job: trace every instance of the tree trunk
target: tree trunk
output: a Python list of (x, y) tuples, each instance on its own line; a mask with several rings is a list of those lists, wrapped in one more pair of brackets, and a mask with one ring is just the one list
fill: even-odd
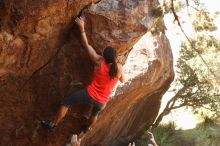
[(170, 113), (172, 109), (173, 108), (165, 108), (163, 111), (157, 118), (153, 125), (153, 128), (159, 127), (158, 126), (162, 120), (164, 116), (168, 115)]

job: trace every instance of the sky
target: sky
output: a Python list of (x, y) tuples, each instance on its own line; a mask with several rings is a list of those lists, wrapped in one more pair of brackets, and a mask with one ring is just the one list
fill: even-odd
[[(200, 122), (201, 122), (202, 118), (195, 115), (188, 109), (183, 108), (174, 111), (169, 115), (164, 117), (162, 123), (166, 123), (171, 120), (172, 120), (176, 123), (177, 127), (177, 128), (186, 129), (190, 129), (195, 128), (196, 124)], [(165, 24), (167, 28), (166, 34), (170, 42), (173, 55), (174, 59), (174, 64), (176, 64), (177, 59), (178, 61), (180, 47), (181, 43), (185, 38), (182, 33), (180, 29), (177, 25), (173, 23), (173, 14), (169, 14), (164, 17)], [(192, 29), (191, 28), (191, 24), (186, 22), (190, 22), (186, 10), (178, 14), (180, 17), (185, 23), (183, 23), (183, 28), (188, 36), (192, 35), (194, 33)], [(208, 0), (210, 1), (205, 0), (201, 0), (209, 10), (211, 12), (217, 11), (220, 12), (220, 8), (217, 0)], [(213, 35), (220, 40), (220, 14), (215, 20), (216, 26), (218, 27), (217, 31), (214, 32)], [(169, 98), (170, 97), (172, 97), (173, 93), (169, 92), (167, 92), (164, 96), (162, 101), (161, 110), (163, 109), (165, 105)]]

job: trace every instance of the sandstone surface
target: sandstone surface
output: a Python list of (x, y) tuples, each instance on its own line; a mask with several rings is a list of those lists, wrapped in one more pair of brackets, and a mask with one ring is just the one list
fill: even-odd
[[(55, 133), (51, 133), (42, 128), (36, 126), (35, 121), (40, 119), (51, 118), (57, 110), (63, 98), (75, 91), (86, 87), (90, 82), (92, 78), (93, 66), (86, 51), (82, 46), (80, 40), (80, 33), (73, 20), (80, 15), (84, 16), (86, 23), (86, 31), (89, 41), (99, 54), (104, 47), (110, 45), (116, 48), (119, 53), (119, 61), (124, 64), (133, 46), (145, 33), (150, 31), (161, 18), (155, 17), (151, 12), (152, 9), (158, 6), (157, 0), (116, 0), (112, 1), (106, 0), (97, 1), (85, 0), (81, 1), (77, 0), (35, 0), (31, 1), (25, 0), (2, 0), (0, 3), (0, 120), (0, 145), (33, 146), (60, 146), (68, 143), (70, 138), (73, 133), (79, 133), (81, 125), (84, 121), (83, 115), (89, 115), (91, 107), (83, 105), (78, 105), (72, 108), (65, 119), (61, 122)], [(152, 123), (156, 116), (159, 109), (161, 97), (168, 87), (173, 78), (172, 58), (172, 54), (170, 50), (169, 42), (164, 34), (160, 33), (155, 36), (148, 35), (149, 41), (144, 48), (147, 58), (142, 57), (144, 60), (140, 58), (145, 66), (136, 68), (134, 64), (130, 66), (125, 66), (126, 72), (132, 76), (128, 82), (123, 85), (119, 85), (113, 100), (109, 103), (104, 111), (100, 115), (100, 119), (93, 129), (96, 129), (86, 136), (83, 144), (87, 146), (94, 145), (119, 145), (135, 138), (146, 128)], [(132, 73), (138, 72), (138, 70), (143, 70), (136, 77)], [(139, 57), (134, 55), (132, 59), (138, 59)], [(92, 136), (96, 139), (91, 140)]]

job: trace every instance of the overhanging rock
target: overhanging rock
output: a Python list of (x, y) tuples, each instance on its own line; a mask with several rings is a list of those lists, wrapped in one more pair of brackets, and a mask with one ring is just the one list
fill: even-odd
[[(109, 45), (115, 47), (118, 51), (120, 56), (118, 60), (124, 63), (133, 45), (147, 32), (156, 24), (159, 18), (154, 17), (151, 12), (152, 9), (158, 6), (157, 0), (113, 0), (115, 1), (104, 0), (92, 5), (90, 0), (79, 1), (67, 0), (58, 0), (54, 1), (46, 0), (31, 1), (23, 0), (1, 0), (0, 5), (0, 106), (0, 136), (0, 145), (13, 145), (22, 146), (26, 145), (47, 146), (61, 146), (68, 142), (73, 133), (79, 133), (81, 125), (83, 122), (82, 113), (89, 111), (87, 106), (75, 106), (57, 128), (56, 132), (52, 134), (40, 127), (36, 133), (36, 129), (35, 120), (40, 119), (51, 118), (57, 110), (62, 99), (67, 96), (72, 92), (83, 88), (87, 86), (91, 80), (93, 67), (87, 53), (81, 44), (79, 30), (75, 25), (73, 19), (77, 17), (82, 9), (86, 22), (86, 31), (89, 41), (99, 54), (105, 46)], [(107, 145), (129, 140), (138, 136), (142, 126), (146, 127), (152, 123), (159, 109), (161, 96), (166, 90), (173, 78), (172, 57), (168, 41), (164, 35), (161, 34), (153, 37), (148, 35), (150, 42), (154, 42), (153, 48), (145, 46), (146, 50), (151, 52), (151, 56), (147, 59), (145, 71), (136, 77), (130, 79), (124, 86), (117, 89), (115, 97), (101, 114), (100, 119), (96, 125), (93, 132), (88, 135), (83, 143), (88, 146), (92, 144)], [(109, 132), (105, 129), (107, 125), (111, 126)], [(129, 73), (129, 68), (125, 64), (126, 72)], [(90, 140), (92, 135), (95, 140)], [(132, 69), (131, 72), (137, 71)]]

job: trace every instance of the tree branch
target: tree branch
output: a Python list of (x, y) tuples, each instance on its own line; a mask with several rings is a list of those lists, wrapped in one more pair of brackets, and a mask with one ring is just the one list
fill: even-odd
[(214, 72), (209, 66), (208, 64), (196, 48), (195, 49), (192, 42), (186, 34), (182, 27), (182, 26), (179, 20), (178, 16), (175, 11), (174, 7), (174, 3), (173, 1), (175, 0), (172, 0), (171, 3), (171, 9), (174, 16), (174, 21), (177, 21), (178, 25), (180, 28), (182, 32), (188, 41), (192, 49), (197, 53), (199, 57), (205, 65), (209, 71), (214, 77), (217, 82), (217, 84), (219, 84), (220, 86), (219, 82), (218, 77)]

